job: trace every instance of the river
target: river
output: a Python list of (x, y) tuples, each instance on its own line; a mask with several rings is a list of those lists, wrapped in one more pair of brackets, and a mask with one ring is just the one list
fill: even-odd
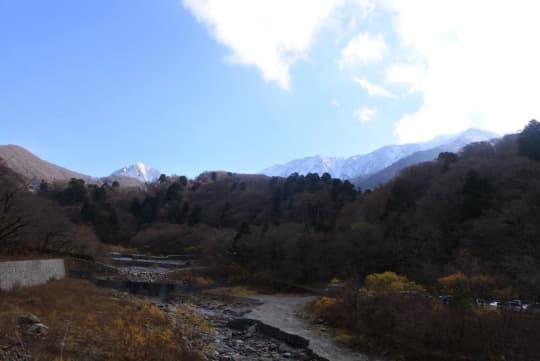
[[(245, 335), (239, 334), (234, 336), (225, 324), (236, 316), (254, 319), (293, 335), (297, 335), (309, 340), (309, 347), (315, 354), (331, 361), (378, 361), (383, 359), (369, 356), (354, 351), (336, 342), (332, 336), (302, 318), (301, 314), (305, 306), (316, 298), (315, 296), (281, 294), (279, 295), (251, 295), (247, 297), (250, 301), (239, 308), (232, 304), (214, 299), (210, 301), (211, 306), (198, 304), (200, 311), (218, 328), (216, 342), (221, 342), (220, 350), (225, 352), (233, 358), (227, 358), (223, 353), (217, 358), (213, 357), (212, 360), (218, 359), (249, 360), (281, 360), (283, 355), (290, 351), (293, 357), (284, 359), (294, 359), (294, 350), (288, 349), (282, 345), (278, 347), (282, 353), (273, 351), (269, 353), (268, 348), (273, 341), (267, 341), (263, 338), (255, 339), (248, 338), (241, 340)], [(164, 276), (151, 267), (139, 267), (131, 267), (119, 268), (127, 279), (121, 280), (91, 278), (100, 286), (126, 291), (136, 295), (145, 295), (160, 303), (170, 298), (168, 294), (178, 292), (190, 294), (205, 298), (197, 289), (183, 284), (153, 281)], [(300, 350), (298, 359), (309, 359), (306, 353)], [(249, 347), (254, 353), (246, 357), (245, 352)], [(268, 354), (274, 356), (269, 358), (255, 356)], [(257, 347), (265, 348), (264, 352), (258, 351)], [(140, 278), (142, 273), (146, 276), (141, 280), (134, 280)], [(152, 277), (147, 277), (149, 272)], [(138, 268), (144, 268), (143, 272)]]

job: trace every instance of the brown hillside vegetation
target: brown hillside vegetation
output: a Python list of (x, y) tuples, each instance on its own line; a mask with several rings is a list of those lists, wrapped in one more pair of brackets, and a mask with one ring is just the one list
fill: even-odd
[[(178, 308), (177, 312), (167, 314), (151, 304), (132, 298), (115, 294), (110, 291), (99, 289), (86, 281), (65, 280), (55, 281), (43, 286), (38, 286), (16, 291), (0, 292), (0, 343), (30, 354), (33, 360), (73, 360), (86, 361), (95, 360), (128, 361), (153, 360), (157, 361), (176, 360), (195, 361), (204, 359), (203, 355), (207, 346), (201, 335), (212, 331), (203, 319), (186, 307)], [(29, 313), (36, 315), (49, 329), (48, 335), (42, 339), (26, 338), (17, 331), (17, 316)]]
[(41, 159), (22, 147), (15, 145), (2, 145), (0, 148), (0, 156), (5, 162), (8, 167), (25, 178), (32, 181), (40, 181), (43, 179), (50, 182), (55, 181), (66, 181), (72, 178), (80, 178), (88, 181), (92, 179), (92, 177), (69, 170)]
[(5, 257), (47, 253), (48, 252), (66, 252), (94, 257), (101, 253), (103, 248), (96, 236), (94, 230), (87, 225), (80, 222), (72, 222), (67, 215), (73, 211), (66, 207), (62, 207), (55, 201), (36, 196), (27, 190), (25, 180), (13, 171), (0, 159), (0, 257)]

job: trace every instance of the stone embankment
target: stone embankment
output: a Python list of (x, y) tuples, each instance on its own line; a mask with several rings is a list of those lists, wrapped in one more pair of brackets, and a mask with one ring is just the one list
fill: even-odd
[(34, 260), (14, 261), (0, 262), (0, 289), (5, 290), (9, 290), (18, 287), (25, 287), (43, 284), (51, 280), (65, 278), (66, 272), (63, 259), (48, 259), (44, 260)]

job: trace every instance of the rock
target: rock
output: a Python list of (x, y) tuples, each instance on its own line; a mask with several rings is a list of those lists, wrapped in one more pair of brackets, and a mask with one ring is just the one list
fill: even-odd
[(309, 341), (301, 336), (290, 334), (279, 329), (275, 327), (265, 324), (257, 320), (243, 318), (233, 319), (227, 323), (227, 327), (236, 330), (244, 331), (254, 326), (257, 332), (261, 333), (265, 335), (286, 343), (288, 345), (295, 348), (303, 348), (308, 347)]
[(280, 351), (278, 352), (285, 353), (289, 351), (288, 347), (284, 344), (280, 344), (278, 350)]
[(23, 314), (18, 317), (17, 320), (18, 327), (21, 332), (24, 336), (29, 336), (39, 338), (45, 337), (49, 331), (49, 327), (42, 323), (38, 317), (32, 314)]
[(171, 313), (175, 313), (177, 310), (175, 306), (171, 304), (166, 304), (163, 309), (166, 312)]
[(255, 334), (257, 326), (255, 325), (253, 325), (249, 327), (248, 328), (246, 332), (246, 337), (251, 337)]
[(234, 319), (228, 322), (226, 326), (234, 330), (238, 330), (243, 331), (249, 328), (249, 327), (256, 326), (259, 322), (259, 321), (251, 319), (243, 318), (237, 318), (239, 319)]
[(20, 315), (17, 319), (17, 323), (19, 326), (36, 324), (41, 322), (39, 318), (33, 314), (22, 314), (24, 315)]
[(49, 330), (49, 328), (45, 325), (41, 323), (36, 323), (23, 330), (23, 333), (26, 335), (36, 337), (44, 337), (48, 334)]
[(330, 361), (317, 355), (308, 347), (309, 341), (299, 336), (287, 333), (275, 327), (270, 326), (260, 321), (242, 317), (253, 304), (239, 301), (234, 304), (223, 305), (214, 300), (197, 300), (197, 304), (214, 328), (217, 334), (213, 337), (215, 349), (206, 355), (209, 361), (219, 361), (223, 360), (238, 361), (286, 361), (290, 360), (301, 361)]

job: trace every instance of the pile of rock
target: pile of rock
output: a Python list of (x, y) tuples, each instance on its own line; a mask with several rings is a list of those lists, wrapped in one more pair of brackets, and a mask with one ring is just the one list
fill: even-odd
[(45, 324), (41, 323), (40, 319), (36, 316), (32, 314), (22, 314), (17, 319), (17, 326), (20, 333), (23, 337), (42, 338), (46, 337), (49, 331), (49, 329)]
[(118, 269), (119, 273), (126, 276), (128, 280), (132, 281), (153, 283), (164, 279), (171, 270), (166, 268), (158, 267), (147, 267), (131, 266), (126, 267), (119, 267)]

